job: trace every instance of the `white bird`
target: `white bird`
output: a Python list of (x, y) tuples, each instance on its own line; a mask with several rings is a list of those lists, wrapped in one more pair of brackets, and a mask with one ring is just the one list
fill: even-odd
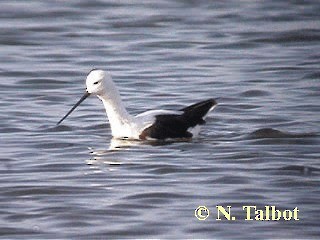
[(181, 138), (186, 139), (197, 136), (200, 130), (200, 125), (204, 125), (206, 116), (217, 104), (214, 99), (209, 99), (184, 108), (177, 111), (163, 110), (154, 110), (145, 112), (136, 116), (133, 116), (129, 114), (123, 105), (120, 95), (112, 79), (110, 74), (102, 70), (94, 69), (89, 72), (89, 73), (86, 79), (86, 92), (82, 97), (62, 119), (57, 124), (59, 124), (82, 102), (90, 95), (96, 95), (103, 102), (111, 128), (112, 136), (119, 139), (152, 140), (156, 140), (177, 139)]

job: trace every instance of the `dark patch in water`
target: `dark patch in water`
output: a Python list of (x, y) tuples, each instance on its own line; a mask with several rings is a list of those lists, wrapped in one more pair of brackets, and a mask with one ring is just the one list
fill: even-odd
[(292, 133), (282, 132), (282, 131), (271, 128), (261, 128), (263, 129), (259, 129), (251, 133), (250, 133), (249, 137), (252, 139), (269, 138), (295, 138), (314, 137), (318, 135), (314, 133)]
[(24, 129), (16, 127), (8, 127), (6, 128), (1, 128), (1, 132), (4, 133), (14, 133), (26, 131)]
[(278, 130), (270, 128), (261, 128), (263, 129), (259, 129), (251, 133), (250, 136), (252, 138), (274, 138), (285, 137), (288, 135)]
[(293, 165), (289, 165), (291, 166), (287, 166), (280, 169), (280, 170), (293, 172), (297, 172), (303, 175), (311, 175), (313, 173), (319, 173), (320, 171), (320, 169), (313, 167), (303, 166)]
[(165, 174), (171, 174), (179, 172), (181, 172), (183, 171), (179, 168), (175, 166), (160, 166), (162, 167), (158, 167), (149, 171), (150, 174), (155, 174), (159, 175), (160, 173), (160, 175)]
[(41, 79), (33, 78), (31, 79), (30, 79), (18, 81), (18, 84), (33, 84), (31, 85), (35, 84), (50, 85), (60, 84), (64, 84), (68, 83), (66, 81), (50, 79), (43, 78)]
[(270, 95), (270, 93), (266, 91), (258, 90), (250, 90), (246, 91), (242, 93), (241, 92), (241, 96), (246, 97), (255, 97), (266, 96)]
[(84, 128), (90, 130), (92, 129), (95, 130), (106, 130), (108, 129), (108, 125), (104, 123), (102, 124), (97, 124)]
[(273, 33), (269, 34), (269, 37), (267, 37), (261, 38), (256, 40), (256, 42), (265, 43), (278, 43), (276, 44), (285, 43), (294, 43), (305, 42), (303, 43), (311, 42), (315, 42), (320, 40), (320, 36), (318, 31), (314, 29), (309, 29), (305, 30), (298, 30), (289, 31), (278, 33)]
[(71, 131), (72, 129), (71, 127), (64, 125), (59, 125), (57, 126), (52, 127), (48, 127), (42, 131), (46, 132), (58, 132)]
[(22, 80), (18, 82), (18, 86), (23, 89), (27, 90), (28, 89), (46, 89), (44, 90), (51, 89), (57, 89), (68, 83), (66, 81), (58, 80), (43, 78), (32, 78), (30, 79)]
[(314, 79), (312, 80), (319, 79), (320, 77), (320, 72), (318, 71), (316, 72), (308, 73), (304, 75), (303, 79)]

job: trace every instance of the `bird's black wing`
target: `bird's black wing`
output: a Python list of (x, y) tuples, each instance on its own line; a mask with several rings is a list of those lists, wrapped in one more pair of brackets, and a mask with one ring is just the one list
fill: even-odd
[(145, 139), (150, 138), (163, 140), (169, 138), (190, 138), (194, 135), (187, 130), (197, 125), (201, 125), (205, 123), (203, 117), (208, 113), (211, 108), (217, 104), (213, 98), (208, 100), (204, 101), (191, 105), (180, 110), (182, 115), (176, 114), (164, 114), (155, 116), (155, 121), (152, 125), (145, 129), (143, 131), (140, 135), (140, 139)]

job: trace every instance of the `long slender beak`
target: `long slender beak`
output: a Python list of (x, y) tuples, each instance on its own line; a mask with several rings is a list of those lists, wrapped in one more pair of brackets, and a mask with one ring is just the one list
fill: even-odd
[(77, 106), (79, 106), (89, 95), (90, 97), (90, 93), (89, 93), (86, 91), (85, 93), (81, 98), (71, 109), (57, 124), (58, 125), (73, 112)]

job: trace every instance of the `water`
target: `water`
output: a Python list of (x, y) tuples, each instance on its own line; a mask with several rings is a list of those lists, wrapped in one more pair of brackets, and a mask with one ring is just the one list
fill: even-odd
[[(320, 56), (320, 4), (316, 1), (266, 1), (262, 2), (242, 1), (124, 1), (98, 1), (2, 1), (0, 13), (0, 48), (1, 52), (0, 81), (1, 150), (0, 173), (0, 236), (5, 239), (82, 238), (209, 238), (213, 239), (282, 238), (319, 238), (320, 163), (319, 138)], [(60, 126), (54, 125), (83, 94), (85, 76), (94, 67), (110, 71), (120, 90), (130, 112), (134, 114), (150, 109), (174, 109), (212, 97), (220, 97), (219, 105), (209, 117), (200, 137), (192, 141), (153, 145), (123, 142), (117, 150), (109, 150), (110, 145), (119, 146), (117, 142), (111, 142), (110, 129), (106, 121), (102, 104), (94, 97), (85, 102)], [(261, 222), (244, 220), (242, 205), (275, 205), (279, 210), (299, 208), (300, 221)], [(216, 221), (215, 205), (231, 205), (236, 221)], [(210, 217), (205, 221), (198, 221), (193, 212), (200, 204), (210, 209)]]

